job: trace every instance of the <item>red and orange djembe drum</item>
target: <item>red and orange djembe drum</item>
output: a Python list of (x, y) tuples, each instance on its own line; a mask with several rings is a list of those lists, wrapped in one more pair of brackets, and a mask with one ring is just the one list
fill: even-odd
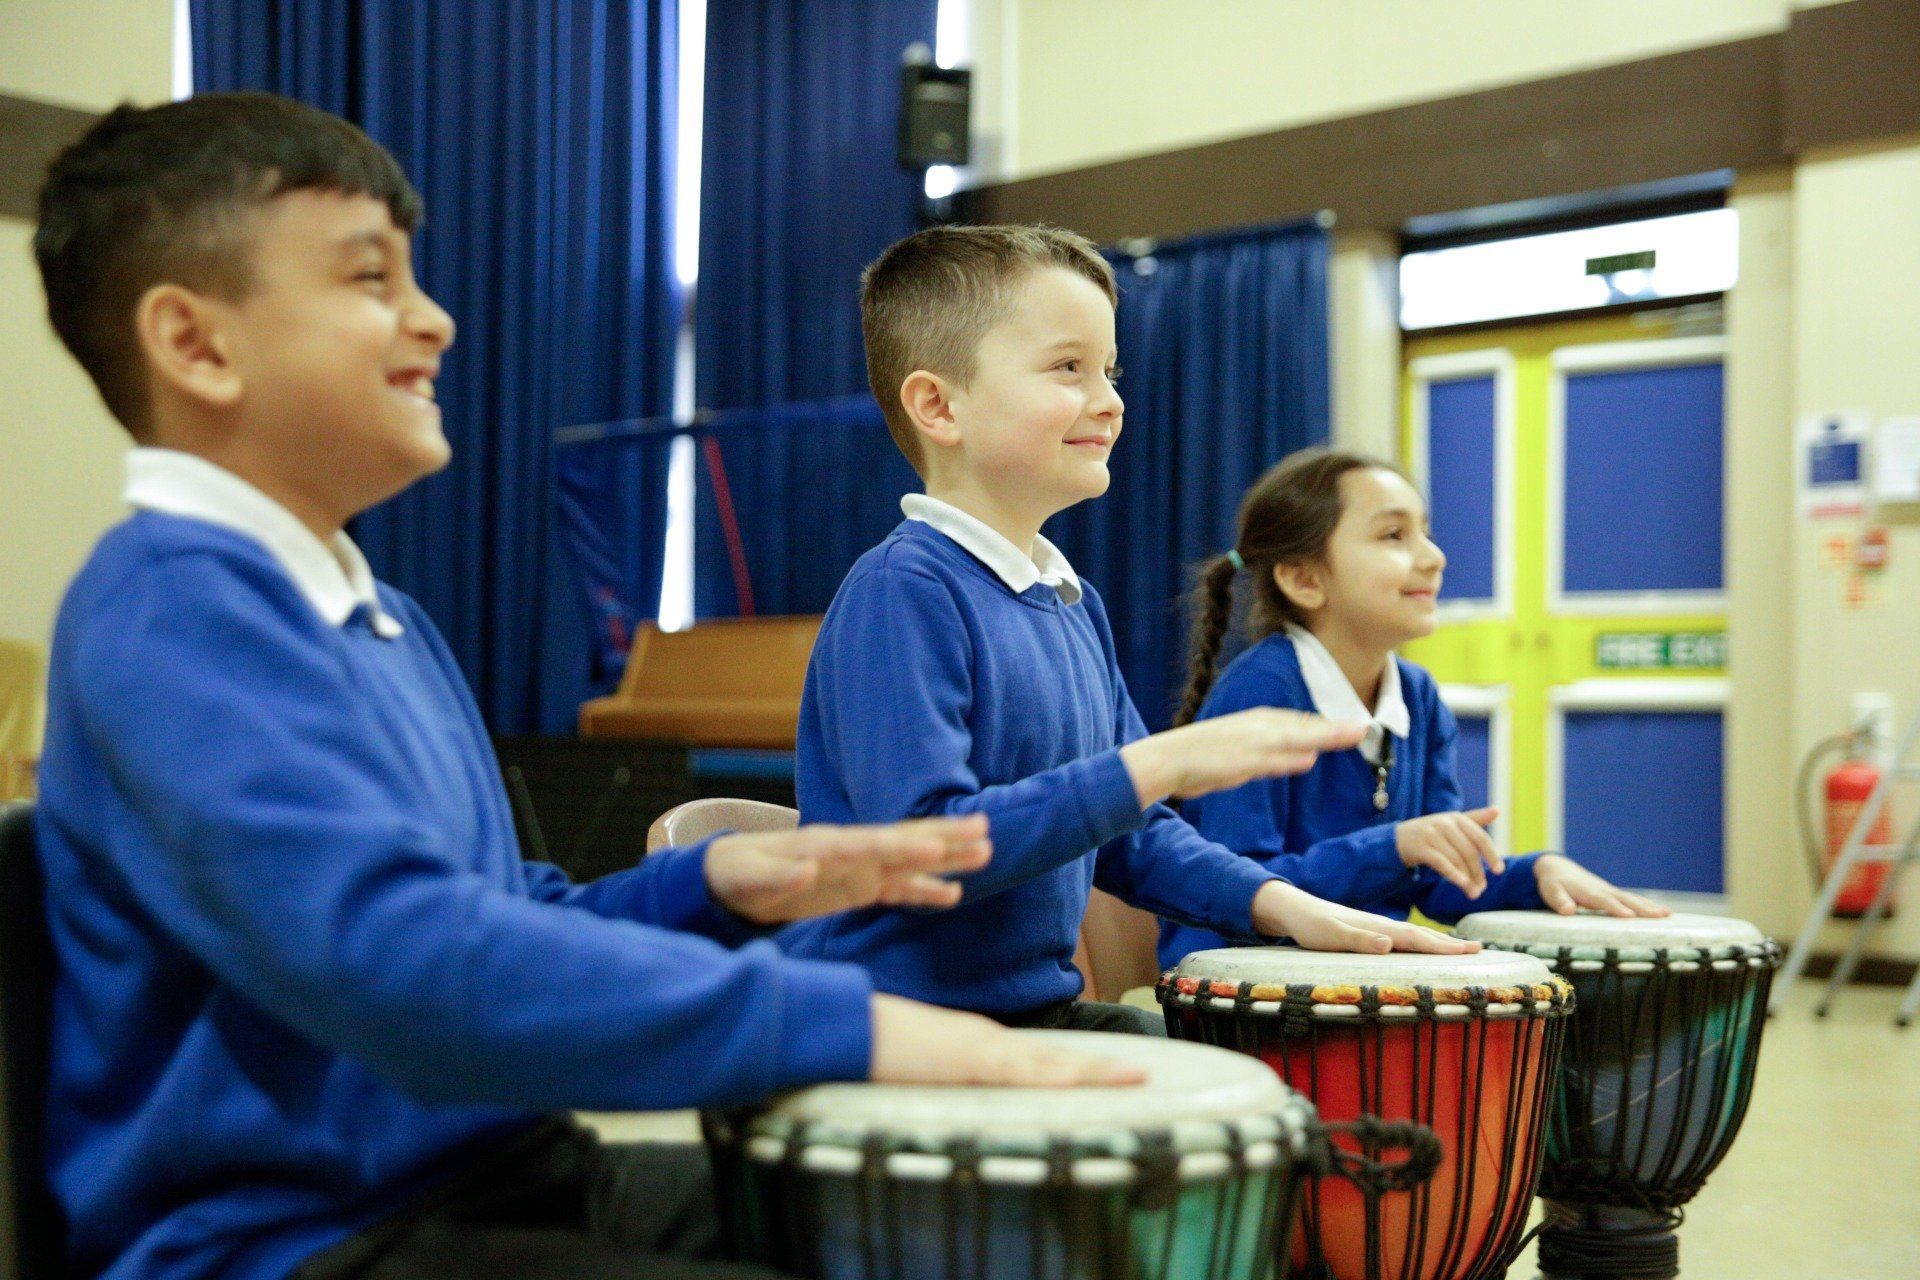
[[(1255, 1054), (1313, 1102), (1329, 1126), (1368, 1117), (1427, 1126), (1438, 1136), (1442, 1155), (1430, 1181), (1403, 1191), (1324, 1177), (1312, 1179), (1303, 1198), (1301, 1232), (1291, 1251), (1290, 1274), (1300, 1280), (1481, 1280), (1502, 1276), (1519, 1247), (1535, 1188), (1548, 1102), (1572, 998), (1571, 988), (1533, 957), (1489, 952), (1460, 956), (1339, 954), (1262, 947), (1199, 951), (1162, 977), (1158, 989), (1171, 1035)], [(1373, 1160), (1362, 1123), (1334, 1133), (1334, 1144)]]
[(1503, 910), (1467, 916), (1457, 930), (1489, 947), (1536, 957), (1574, 985), (1577, 995), (1549, 1128), (1540, 1188), (1547, 1207), (1538, 1256), (1548, 1280), (1611, 1280), (1622, 1275), (1655, 1280), (1679, 1275), (1677, 1231), (1688, 1203), (1732, 1146), (1751, 1096), (1771, 979), (1782, 958), (1779, 947), (1743, 920), (1693, 915), (1632, 919)]

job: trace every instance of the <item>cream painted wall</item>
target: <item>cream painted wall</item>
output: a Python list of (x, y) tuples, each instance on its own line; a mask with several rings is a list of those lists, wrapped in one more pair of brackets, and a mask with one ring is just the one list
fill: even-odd
[[(1879, 416), (1920, 414), (1920, 361), (1915, 361), (1915, 337), (1920, 334), (1920, 202), (1920, 134), (1893, 142), (1810, 154), (1797, 166), (1792, 203), (1794, 345), (1791, 352), (1793, 416), (1856, 408)], [(1861, 521), (1792, 522), (1792, 738), (1794, 758), (1847, 723), (1849, 693), (1881, 690), (1895, 695), (1899, 727), (1920, 711), (1920, 530), (1912, 513), (1893, 514), (1890, 566), (1878, 575), (1877, 602), (1856, 610), (1842, 607), (1839, 573), (1819, 566), (1821, 544), (1834, 532), (1858, 532)], [(1884, 954), (1920, 956), (1920, 880), (1909, 879), (1903, 914), (1873, 949)], [(1796, 879), (1796, 917), (1808, 900), (1803, 881)], [(1829, 941), (1842, 943), (1848, 935), (1836, 926)], [(1915, 812), (1910, 795), (1903, 814)]]
[[(46, 644), (61, 592), (101, 532), (120, 517), (120, 459), (129, 443), (77, 366), (45, 323), (43, 294), (30, 251), (31, 223), (0, 216), (0, 388), (0, 488), (0, 565), (0, 635)], [(173, 0), (5, 0), (0, 5), (0, 92), (104, 110), (124, 99), (155, 103), (171, 96)]]
[(1381, 231), (1336, 231), (1332, 239), (1328, 284), (1332, 442), (1338, 447), (1389, 459), (1398, 453), (1399, 383), (1401, 334), (1398, 317), (1398, 238)]
[(1536, 0), (1101, 0), (973, 0), (1005, 38), (975, 48), (976, 81), (992, 98), (981, 128), (997, 140), (1001, 177), (1025, 177), (1590, 68), (1782, 30), (1796, 4), (1790, 0), (1621, 0), (1542, 3)]
[(1790, 441), (1794, 312), (1793, 173), (1784, 170), (1742, 176), (1731, 197), (1740, 219), (1739, 283), (1726, 300), (1725, 484), (1730, 696), (1726, 720), (1724, 789), (1728, 895), (1733, 913), (1753, 921), (1773, 936), (1788, 937), (1797, 927), (1810, 889), (1792, 838), (1794, 817), (1788, 785), (1794, 765), (1792, 741), (1793, 636), (1789, 563), (1795, 527), (1785, 515), (1793, 503)]
[(175, 0), (5, 0), (0, 5), (0, 92), (102, 111), (124, 99), (150, 103), (170, 97)]

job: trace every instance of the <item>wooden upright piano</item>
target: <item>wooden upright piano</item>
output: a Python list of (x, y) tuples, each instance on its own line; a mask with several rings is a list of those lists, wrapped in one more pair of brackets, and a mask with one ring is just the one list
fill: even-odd
[(586, 739), (677, 741), (699, 746), (792, 750), (795, 743), (802, 689), (810, 653), (821, 623), (819, 615), (714, 620), (680, 632), (665, 632), (648, 623), (637, 632), (624, 676), (615, 694), (582, 705), (579, 734)]

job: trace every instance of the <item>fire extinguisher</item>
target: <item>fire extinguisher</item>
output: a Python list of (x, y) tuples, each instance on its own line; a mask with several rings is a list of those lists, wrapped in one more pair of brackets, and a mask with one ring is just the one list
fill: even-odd
[[(1881, 772), (1871, 761), (1857, 754), (1859, 747), (1850, 740), (1847, 756), (1824, 776), (1824, 845), (1823, 874), (1831, 869), (1837, 861), (1862, 810), (1880, 780)], [(1869, 910), (1889, 871), (1888, 864), (1882, 861), (1857, 862), (1835, 901), (1835, 914), (1844, 917), (1861, 917)], [(1884, 806), (1866, 839), (1867, 846), (1885, 846), (1893, 842), (1892, 806)]]

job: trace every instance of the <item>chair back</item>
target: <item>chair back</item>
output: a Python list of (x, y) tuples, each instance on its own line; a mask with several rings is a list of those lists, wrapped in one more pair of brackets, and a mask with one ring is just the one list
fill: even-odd
[(703, 841), (723, 831), (748, 832), (774, 832), (794, 830), (799, 824), (799, 812), (791, 807), (754, 800), (714, 797), (687, 802), (668, 810), (653, 822), (648, 830), (647, 849), (650, 853), (669, 847), (682, 847)]
[(61, 1217), (46, 1178), (44, 1113), (50, 1057), (51, 1005), (55, 963), (46, 918), (44, 878), (35, 847), (32, 803), (0, 804), (0, 1280), (50, 1280), (63, 1270)]
[(1132, 906), (1099, 889), (1093, 889), (1082, 924), (1079, 947), (1074, 958), (1086, 982), (1083, 998), (1115, 1003), (1130, 989), (1153, 985), (1161, 975), (1157, 959), (1158, 921), (1152, 914)]

